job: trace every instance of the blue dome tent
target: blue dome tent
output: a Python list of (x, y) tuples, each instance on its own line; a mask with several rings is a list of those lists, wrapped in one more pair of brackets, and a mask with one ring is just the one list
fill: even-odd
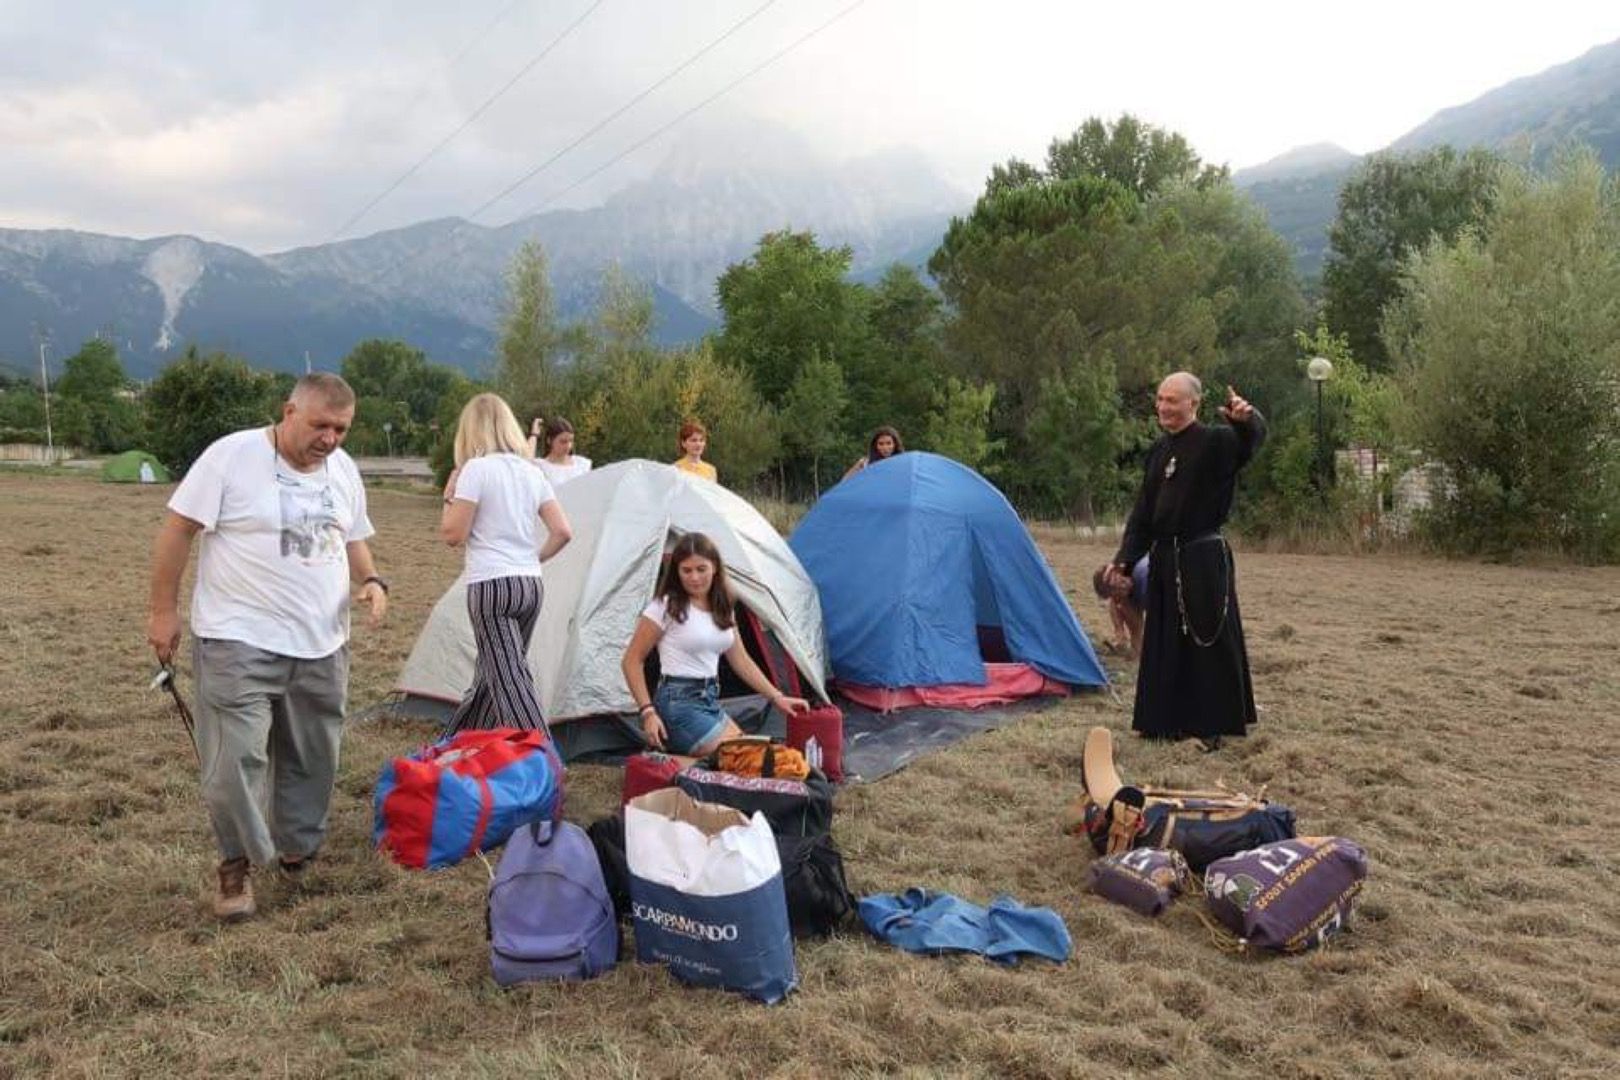
[(831, 667), (840, 683), (887, 689), (987, 683), (986, 661), (1007, 660), (1024, 663), (1047, 678), (1074, 687), (1106, 686), (1107, 677), (1054, 575), (1007, 498), (977, 472), (953, 460), (925, 452), (907, 452), (872, 465), (834, 487), (807, 513), (789, 543), (819, 592)]

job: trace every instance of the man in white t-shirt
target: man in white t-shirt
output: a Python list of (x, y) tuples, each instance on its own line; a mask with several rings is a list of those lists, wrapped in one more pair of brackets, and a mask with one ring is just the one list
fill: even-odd
[(187, 472), (168, 504), (169, 512), (154, 545), (148, 640), (162, 663), (171, 663), (180, 642), (179, 585), (195, 535), (202, 533), (191, 611), (201, 782), (221, 857), (215, 915), (228, 922), (255, 914), (249, 868), (276, 860), (285, 873), (301, 873), (324, 841), (347, 692), (350, 589), (355, 584), (374, 625), (386, 614), (388, 585), (377, 573), (366, 540), (372, 534), (361, 477), (353, 461), (340, 447), (352, 423), (356, 398), (346, 381), (323, 372), (299, 379), (277, 424), (233, 433), (212, 443)]

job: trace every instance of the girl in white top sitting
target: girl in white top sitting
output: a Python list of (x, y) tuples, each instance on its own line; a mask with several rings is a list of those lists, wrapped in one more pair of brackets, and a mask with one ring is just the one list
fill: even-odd
[[(780, 693), (749, 656), (735, 627), (734, 607), (721, 558), (713, 542), (702, 533), (691, 533), (680, 538), (673, 548), (651, 604), (643, 611), (622, 662), (623, 673), (639, 710), (644, 738), (650, 747), (699, 758), (712, 752), (722, 741), (742, 735), (741, 729), (718, 705), (718, 663), (723, 655), (737, 677), (786, 714), (809, 709), (807, 701)], [(654, 647), (658, 650), (661, 675), (656, 691), (649, 694), (643, 664)]]
[[(470, 728), (513, 727), (545, 730), (545, 721), (526, 655), (543, 599), (541, 565), (565, 547), (572, 537), (570, 525), (544, 473), (534, 468), (523, 433), (505, 400), (486, 392), (471, 399), (461, 413), (454, 443), (455, 468), (446, 485), (440, 532), (450, 546), (466, 545), (467, 605), (477, 648), (474, 682), (451, 718), (449, 732)], [(538, 537), (541, 521), (547, 528), (543, 544)]]
[(573, 453), (576, 437), (572, 426), (565, 418), (557, 417), (545, 422), (542, 430), (539, 419), (534, 422), (529, 440), (530, 445), (535, 451), (535, 462), (555, 488), (590, 471), (592, 464), (590, 458)]

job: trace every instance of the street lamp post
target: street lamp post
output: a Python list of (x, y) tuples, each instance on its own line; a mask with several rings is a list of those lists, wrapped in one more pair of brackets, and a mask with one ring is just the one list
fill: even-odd
[(41, 379), (44, 407), (45, 429), (47, 440), (47, 462), (53, 464), (55, 459), (51, 409), (49, 376), (46, 358), (46, 342), (41, 339), (39, 347)]
[(1325, 493), (1329, 476), (1327, 450), (1325, 442), (1323, 400), (1323, 385), (1332, 376), (1333, 368), (1331, 361), (1324, 357), (1318, 355), (1308, 362), (1306, 370), (1307, 377), (1315, 384), (1317, 409), (1316, 428), (1316, 439), (1317, 447), (1315, 477), (1319, 492)]
[(384, 431), (387, 442), (387, 456), (391, 459), (393, 455), (391, 433), (393, 425), (391, 421), (385, 421), (382, 426)]

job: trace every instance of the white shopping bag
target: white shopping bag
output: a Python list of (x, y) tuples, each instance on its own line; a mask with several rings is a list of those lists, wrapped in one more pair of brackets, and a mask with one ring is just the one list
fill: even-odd
[(696, 801), (678, 789), (667, 788), (631, 800), (625, 811), (627, 864), (632, 874), (693, 896), (726, 896), (755, 888), (781, 873), (779, 850), (765, 817), (757, 811), (751, 820), (733, 808)]
[(683, 982), (736, 990), (767, 1003), (779, 1002), (797, 983), (778, 847), (767, 821), (757, 812), (750, 821), (735, 809), (696, 801), (680, 789), (667, 788), (632, 799), (625, 809), (626, 849), (638, 960), (663, 963)]

